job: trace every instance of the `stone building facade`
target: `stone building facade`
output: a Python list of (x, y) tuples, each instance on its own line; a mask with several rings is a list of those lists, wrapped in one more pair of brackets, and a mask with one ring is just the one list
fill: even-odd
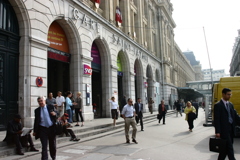
[[(176, 25), (172, 17), (173, 7), (169, 0), (101, 0), (99, 4), (94, 0), (0, 0), (1, 7), (7, 8), (8, 12), (1, 10), (0, 33), (0, 39), (3, 46), (0, 50), (0, 66), (11, 66), (1, 68), (0, 85), (1, 115), (3, 120), (0, 125), (1, 131), (13, 114), (19, 112), (23, 117), (24, 126), (32, 126), (34, 118), (34, 110), (38, 107), (37, 100), (38, 95), (46, 96), (52, 91), (55, 97), (57, 91), (65, 92), (70, 90), (75, 94), (80, 91), (83, 99), (83, 110), (85, 121), (100, 117), (110, 117), (111, 107), (108, 101), (113, 95), (120, 102), (123, 96), (130, 97), (135, 101), (139, 97), (145, 105), (143, 111), (148, 112), (147, 102), (151, 96), (155, 102), (155, 111), (162, 98), (170, 105), (177, 96), (177, 86), (184, 86), (185, 82), (191, 80), (194, 76), (192, 68), (183, 57), (181, 52), (175, 43), (173, 30)], [(12, 52), (13, 56), (7, 62), (2, 59)], [(121, 22), (116, 18), (120, 10)], [(97, 112), (94, 117), (93, 106), (96, 107)], [(9, 91), (8, 87), (13, 89)]]
[(238, 35), (235, 39), (235, 41), (232, 52), (233, 52), (231, 61), (230, 66), (230, 76), (240, 76), (240, 30), (238, 30)]

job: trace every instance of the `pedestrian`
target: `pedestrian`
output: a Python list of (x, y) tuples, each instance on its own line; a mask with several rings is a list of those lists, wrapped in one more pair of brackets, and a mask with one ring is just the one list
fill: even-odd
[(184, 108), (184, 112), (186, 115), (185, 119), (188, 123), (189, 127), (189, 131), (192, 132), (192, 130), (194, 127), (193, 121), (195, 120), (196, 116), (196, 111), (195, 107), (193, 107), (190, 101), (188, 101), (185, 110)]
[(119, 108), (118, 104), (115, 100), (115, 97), (111, 97), (111, 99), (109, 99), (109, 101), (111, 104), (111, 113), (113, 121), (113, 126), (116, 126), (116, 121), (118, 118), (118, 112)]
[(164, 100), (161, 100), (161, 104), (159, 104), (158, 109), (158, 114), (159, 124), (162, 118), (163, 119), (163, 123), (165, 126), (165, 116), (167, 112), (167, 110), (164, 103)]
[(235, 124), (240, 122), (240, 119), (236, 112), (232, 103), (230, 102), (229, 101), (231, 97), (232, 93), (230, 89), (228, 88), (224, 88), (222, 91), (222, 96), (221, 100), (214, 105), (214, 123), (216, 138), (226, 139), (226, 150), (219, 152), (218, 160), (224, 160), (228, 155), (229, 160), (236, 160), (234, 156), (233, 142), (233, 138), (234, 134)]
[[(126, 97), (125, 95), (124, 95), (121, 101), (120, 108), (120, 115), (122, 112), (123, 107), (127, 104)], [(121, 116), (122, 118), (122, 115)]]
[(53, 105), (55, 108), (57, 112), (57, 105), (56, 100), (53, 96), (53, 94), (54, 93), (50, 92), (47, 99), (46, 100), (46, 104), (49, 105)]
[(59, 96), (56, 97), (57, 109), (57, 114), (59, 118), (61, 114), (62, 116), (64, 113), (64, 105), (65, 99), (62, 95), (62, 92), (58, 91), (57, 94)]
[(70, 141), (78, 141), (81, 139), (78, 139), (72, 130), (71, 128), (70, 130), (71, 125), (69, 124), (67, 120), (69, 117), (70, 116), (66, 113), (63, 114), (65, 115), (62, 115), (59, 119), (60, 123), (61, 122), (63, 126), (63, 132), (67, 137), (70, 133), (71, 138)]
[(178, 102), (177, 100), (175, 104), (176, 110), (176, 115), (178, 118), (178, 112), (182, 117), (182, 107), (179, 99)]
[(195, 100), (192, 105), (193, 105), (196, 110), (196, 118), (198, 118), (198, 115), (199, 103)]
[[(75, 109), (75, 105), (73, 105), (71, 106), (70, 106), (72, 114), (72, 121), (74, 121)], [(74, 94), (73, 92), (70, 98), (70, 99), (72, 103), (73, 104), (75, 101)]]
[(69, 90), (66, 94), (67, 96), (65, 102), (66, 100), (66, 111), (69, 116), (68, 122), (71, 123), (73, 123), (73, 119), (71, 118), (73, 118), (73, 114), (71, 106), (76, 105), (78, 104), (74, 102), (71, 102), (73, 101), (69, 98), (71, 98), (72, 94)]
[(129, 98), (126, 105), (124, 107), (122, 111), (122, 115), (125, 121), (125, 129), (126, 143), (130, 143), (129, 135), (129, 131), (130, 125), (131, 125), (133, 129), (132, 134), (132, 142), (136, 143), (137, 144), (139, 143), (136, 140), (136, 131), (137, 133), (136, 123), (134, 117), (136, 115), (135, 110), (133, 106), (133, 100), (130, 98)]
[(36, 139), (40, 138), (41, 143), (42, 147), (42, 155), (41, 160), (48, 160), (48, 152), (47, 154), (48, 148), (48, 142), (49, 144), (50, 155), (53, 160), (57, 159), (56, 158), (56, 137), (55, 130), (56, 116), (56, 112), (54, 112), (54, 106), (50, 105), (46, 105), (46, 102), (45, 97), (41, 96), (37, 98), (37, 99), (39, 106), (35, 111), (34, 130), (33, 137), (34, 135)]
[(77, 94), (77, 98), (75, 100), (77, 104), (76, 106), (75, 104), (75, 113), (77, 124), (74, 126), (79, 126), (79, 116), (80, 116), (82, 124), (81, 125), (82, 128), (84, 125), (84, 121), (82, 113), (83, 103), (81, 96), (81, 92), (78, 92)]
[(136, 114), (135, 118), (137, 125), (140, 120), (141, 130), (142, 131), (144, 131), (143, 126), (143, 119), (142, 121), (143, 115), (143, 104), (141, 102), (141, 98), (138, 98), (136, 103), (134, 105), (135, 110)]
[(153, 114), (153, 104), (154, 102), (152, 98), (150, 98), (148, 102), (148, 107), (151, 114)]
[(19, 114), (15, 114), (17, 115), (14, 115), (14, 119), (8, 122), (6, 136), (3, 141), (6, 141), (8, 145), (13, 144), (17, 145), (16, 146), (16, 151), (18, 155), (24, 155), (23, 151), (22, 153), (22, 148), (25, 147), (29, 147), (28, 144), (29, 142), (30, 146), (30, 151), (37, 151), (38, 153), (39, 149), (38, 151), (34, 146), (31, 135), (30, 136), (31, 129), (26, 135), (22, 135), (23, 131), (22, 125), (21, 123), (21, 119), (22, 119), (20, 115)]

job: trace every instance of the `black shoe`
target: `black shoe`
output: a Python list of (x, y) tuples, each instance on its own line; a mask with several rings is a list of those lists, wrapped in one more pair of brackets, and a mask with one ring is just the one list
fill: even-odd
[(75, 138), (71, 138), (70, 141), (73, 141), (74, 139)]
[(134, 139), (131, 141), (134, 142), (136, 144), (138, 144), (138, 142)]
[(165, 123), (162, 124), (165, 125)]
[(79, 124), (74, 125), (77, 126), (79, 126)]
[(30, 150), (30, 151), (34, 151), (38, 152), (39, 150), (38, 151), (35, 147), (31, 147)]
[(130, 142), (131, 141), (127, 140), (126, 143), (130, 144)]
[(20, 155), (24, 155), (24, 153), (20, 150), (16, 152), (18, 153), (16, 154)]
[(74, 137), (73, 141), (79, 141), (81, 139), (75, 138)]
[(145, 131), (143, 129), (140, 131)]

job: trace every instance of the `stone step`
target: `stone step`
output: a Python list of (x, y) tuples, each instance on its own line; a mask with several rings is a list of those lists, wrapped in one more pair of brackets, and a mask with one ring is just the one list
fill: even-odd
[[(61, 136), (63, 137), (58, 137), (56, 138), (57, 148), (62, 147), (67, 145), (71, 145), (74, 143), (78, 143), (83, 142), (110, 135), (116, 133), (118, 133), (121, 129), (123, 132), (124, 125), (124, 121), (123, 120), (119, 121), (118, 121), (116, 126), (115, 127), (110, 123), (102, 125), (95, 126), (86, 128), (82, 127), (75, 127), (71, 128), (74, 132), (77, 137), (82, 139), (78, 142), (69, 141), (71, 137)], [(16, 154), (15, 147), (14, 145), (10, 146), (7, 146), (5, 142), (0, 142), (0, 158), (3, 158), (12, 155)], [(144, 116), (143, 119), (144, 124), (150, 123), (156, 121), (157, 121), (157, 115), (155, 114), (151, 114), (153, 115)], [(39, 154), (39, 152), (27, 152), (27, 148), (24, 148), (23, 151), (26, 154), (23, 156), (19, 156), (17, 155), (13, 157), (19, 157), (23, 158), (25, 156), (30, 156), (32, 155)], [(39, 149), (41, 148), (41, 144), (39, 140), (35, 140), (33, 137), (33, 141), (36, 148)], [(168, 116), (175, 113), (174, 111), (169, 111), (166, 116)]]

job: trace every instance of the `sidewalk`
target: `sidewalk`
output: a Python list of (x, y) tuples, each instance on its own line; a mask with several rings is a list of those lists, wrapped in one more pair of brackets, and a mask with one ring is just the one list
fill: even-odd
[[(73, 130), (81, 128), (83, 129), (84, 128), (91, 128), (97, 126), (104, 125), (108, 125), (106, 124), (111, 125), (113, 122), (114, 121), (110, 118), (99, 118), (89, 121), (84, 122), (84, 126), (83, 127), (79, 126), (75, 127), (76, 122), (72, 123), (73, 128), (70, 128)], [(0, 131), (0, 141), (1, 141), (5, 138), (6, 132), (7, 131)], [(117, 121), (116, 120), (117, 124), (119, 124), (119, 123), (124, 121), (123, 118), (119, 117)], [(148, 116), (152, 115), (148, 112), (149, 113), (143, 113), (144, 116)], [(153, 115), (156, 115), (157, 113), (158, 112), (153, 112), (152, 116)], [(81, 124), (81, 123), (82, 122), (78, 123)]]

